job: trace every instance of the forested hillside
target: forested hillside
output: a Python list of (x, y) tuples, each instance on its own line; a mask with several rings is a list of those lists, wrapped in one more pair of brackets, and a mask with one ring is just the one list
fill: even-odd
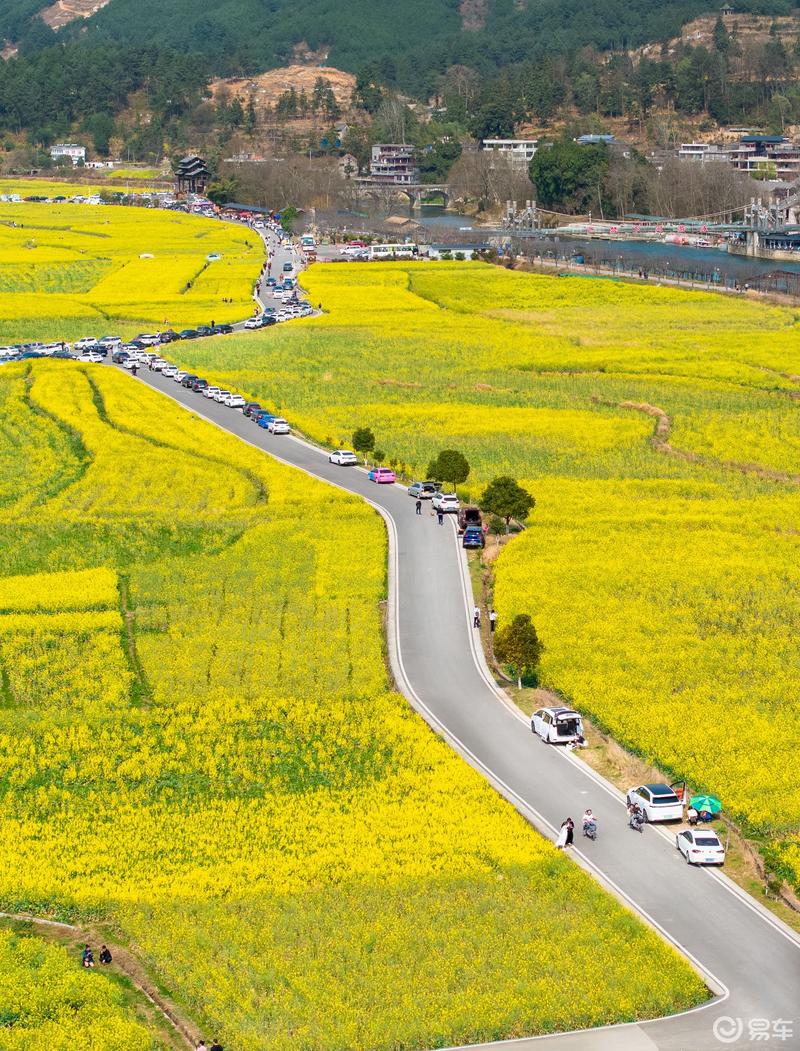
[[(709, 0), (588, 0), (578, 6), (559, 0), (267, 0), (223, 0), (215, 4), (184, 0), (112, 0), (91, 18), (63, 28), (57, 38), (78, 37), (89, 42), (107, 38), (126, 44), (153, 45), (208, 55), (213, 72), (225, 75), (255, 72), (287, 63), (298, 46), (327, 56), (328, 63), (353, 72), (375, 62), (384, 81), (418, 96), (432, 90), (439, 74), (454, 64), (463, 64), (484, 73), (531, 58), (592, 45), (599, 48), (627, 48), (674, 35), (685, 21), (709, 10)], [(0, 36), (19, 43), (23, 53), (57, 39), (33, 12), (47, 5), (39, 0), (2, 0), (0, 7)], [(768, 13), (790, 12), (795, 5), (789, 0), (745, 0), (736, 10), (762, 10)]]

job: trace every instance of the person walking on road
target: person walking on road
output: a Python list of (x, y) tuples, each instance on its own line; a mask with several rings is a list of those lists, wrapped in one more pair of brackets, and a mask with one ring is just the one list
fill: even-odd
[(476, 604), (473, 610), (473, 628), (480, 629), (480, 607)]
[(416, 501), (416, 515), (421, 516), (422, 512), (422, 501), (419, 497)]
[(138, 369), (138, 365), (134, 363), (131, 369), (131, 372), (134, 377), (137, 375)]
[(496, 611), (492, 608), (489, 613), (490, 631), (493, 635), (496, 628), (497, 615)]
[(437, 509), (437, 518), (439, 526), (443, 525), (444, 519), (444, 514), (441, 509)]

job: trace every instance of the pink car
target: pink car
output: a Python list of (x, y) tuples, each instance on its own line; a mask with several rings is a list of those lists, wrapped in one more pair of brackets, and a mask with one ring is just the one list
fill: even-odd
[(394, 471), (385, 467), (374, 467), (369, 473), (369, 479), (377, 483), (392, 484), (396, 482), (396, 476)]

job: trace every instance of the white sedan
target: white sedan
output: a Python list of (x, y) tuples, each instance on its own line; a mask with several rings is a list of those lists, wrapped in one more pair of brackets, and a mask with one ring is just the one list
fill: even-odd
[(231, 392), (224, 390), (219, 389), (217, 393), (213, 395), (213, 400), (219, 403), (225, 403), (227, 398), (231, 397)]
[(103, 356), (92, 351), (83, 353), (79, 356), (78, 360), (82, 362), (101, 363), (104, 361)]
[(202, 391), (203, 396), (208, 399), (214, 399), (219, 392), (220, 388), (213, 386), (209, 386)]
[(85, 351), (91, 349), (97, 345), (97, 339), (94, 337), (83, 337), (76, 341), (73, 348), (78, 351)]
[(258, 329), (258, 328), (262, 327), (261, 315), (248, 318), (244, 323), (244, 328), (248, 330)]
[(355, 466), (359, 464), (359, 460), (354, 452), (347, 450), (338, 450), (329, 455), (329, 462), (341, 466)]
[(291, 429), (286, 420), (282, 418), (277, 418), (269, 422), (268, 431), (275, 435), (285, 434), (289, 434)]
[(172, 377), (175, 383), (180, 383), (188, 374), (185, 370), (177, 370)]
[(162, 375), (166, 378), (173, 378), (177, 374), (178, 370), (176, 366), (172, 365), (168, 365), (162, 369)]
[(242, 409), (246, 403), (244, 398), (238, 394), (232, 394), (223, 401), (225, 405), (232, 408)]
[(697, 827), (684, 830), (676, 834), (676, 847), (684, 856), (687, 864), (714, 864), (723, 865), (725, 858), (725, 849), (715, 832), (710, 829)]

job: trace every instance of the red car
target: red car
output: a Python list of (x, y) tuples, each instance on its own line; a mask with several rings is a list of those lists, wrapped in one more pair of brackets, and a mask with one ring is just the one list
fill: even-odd
[(376, 483), (393, 484), (396, 482), (396, 476), (394, 471), (385, 467), (374, 467), (369, 473), (369, 479)]

